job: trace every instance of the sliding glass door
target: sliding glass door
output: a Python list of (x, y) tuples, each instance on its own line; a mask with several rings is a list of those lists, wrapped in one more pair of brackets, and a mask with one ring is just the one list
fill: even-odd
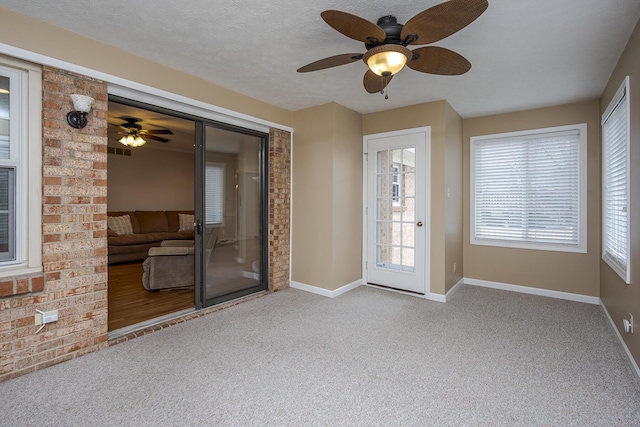
[(197, 306), (203, 307), (219, 303), (258, 291), (267, 289), (266, 260), (267, 211), (266, 207), (267, 193), (265, 153), (268, 139), (264, 133), (212, 123), (200, 123), (197, 130), (197, 153), (196, 224), (196, 244), (200, 255), (196, 263), (197, 276), (196, 287)]

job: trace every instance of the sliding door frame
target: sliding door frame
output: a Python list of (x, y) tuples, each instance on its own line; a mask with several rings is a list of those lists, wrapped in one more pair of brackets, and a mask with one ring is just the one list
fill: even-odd
[[(269, 208), (269, 187), (268, 183), (269, 171), (269, 134), (264, 132), (200, 117), (195, 115), (117, 95), (109, 94), (107, 100), (192, 121), (195, 125), (195, 145), (194, 156), (195, 168), (194, 191), (195, 234), (194, 238), (195, 252), (195, 298), (194, 305), (196, 310), (221, 303), (257, 292), (269, 289), (269, 242), (268, 238), (269, 228), (268, 220)], [(207, 126), (257, 137), (261, 139), (259, 154), (260, 174), (260, 245), (260, 283), (256, 286), (206, 300), (205, 285), (204, 258), (206, 253), (203, 239), (204, 223), (204, 167), (206, 158), (205, 135), (205, 130)]]
[[(269, 208), (268, 197), (269, 191), (268, 180), (269, 174), (268, 153), (269, 135), (265, 133), (215, 121), (200, 119), (196, 121), (195, 192), (195, 238), (196, 252), (195, 267), (196, 271), (195, 278), (196, 285), (195, 289), (196, 309), (204, 308), (258, 292), (268, 290), (269, 286), (268, 279), (268, 269), (269, 265), (268, 254), (268, 220)], [(257, 285), (227, 294), (208, 299), (205, 291), (206, 279), (205, 221), (204, 182), (206, 159), (206, 131), (207, 127), (215, 128), (260, 138), (259, 159), (259, 178), (260, 198), (259, 202), (260, 210), (259, 214), (260, 236), (260, 281)]]

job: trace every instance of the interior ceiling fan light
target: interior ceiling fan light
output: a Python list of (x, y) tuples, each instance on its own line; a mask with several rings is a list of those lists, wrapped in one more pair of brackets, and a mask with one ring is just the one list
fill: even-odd
[(397, 74), (405, 65), (408, 60), (412, 55), (411, 50), (401, 45), (381, 45), (368, 50), (363, 56), (363, 60), (374, 73), (380, 76), (391, 76)]
[(135, 136), (130, 134), (130, 135), (123, 136), (119, 141), (121, 143), (126, 146), (133, 147), (133, 148), (141, 146), (147, 143), (146, 142), (146, 141), (139, 136)]

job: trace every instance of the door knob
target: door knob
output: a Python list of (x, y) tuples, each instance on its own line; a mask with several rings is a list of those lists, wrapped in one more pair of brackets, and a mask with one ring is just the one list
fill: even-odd
[(418, 227), (422, 227), (423, 225), (423, 224), (420, 220), (417, 224)]

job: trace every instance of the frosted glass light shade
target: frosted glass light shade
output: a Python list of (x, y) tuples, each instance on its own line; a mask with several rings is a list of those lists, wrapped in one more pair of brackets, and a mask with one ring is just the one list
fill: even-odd
[(380, 76), (389, 76), (394, 75), (402, 69), (412, 54), (408, 48), (400, 45), (382, 45), (373, 48), (366, 52), (363, 58), (365, 62), (374, 73)]
[(84, 113), (88, 113), (91, 109), (94, 99), (91, 97), (85, 95), (75, 94), (71, 94), (70, 96), (72, 100), (74, 107), (75, 111), (83, 112)]
[(147, 142), (139, 136), (129, 135), (125, 136), (124, 136), (118, 141), (121, 143), (126, 146), (132, 147), (135, 148), (143, 145)]

